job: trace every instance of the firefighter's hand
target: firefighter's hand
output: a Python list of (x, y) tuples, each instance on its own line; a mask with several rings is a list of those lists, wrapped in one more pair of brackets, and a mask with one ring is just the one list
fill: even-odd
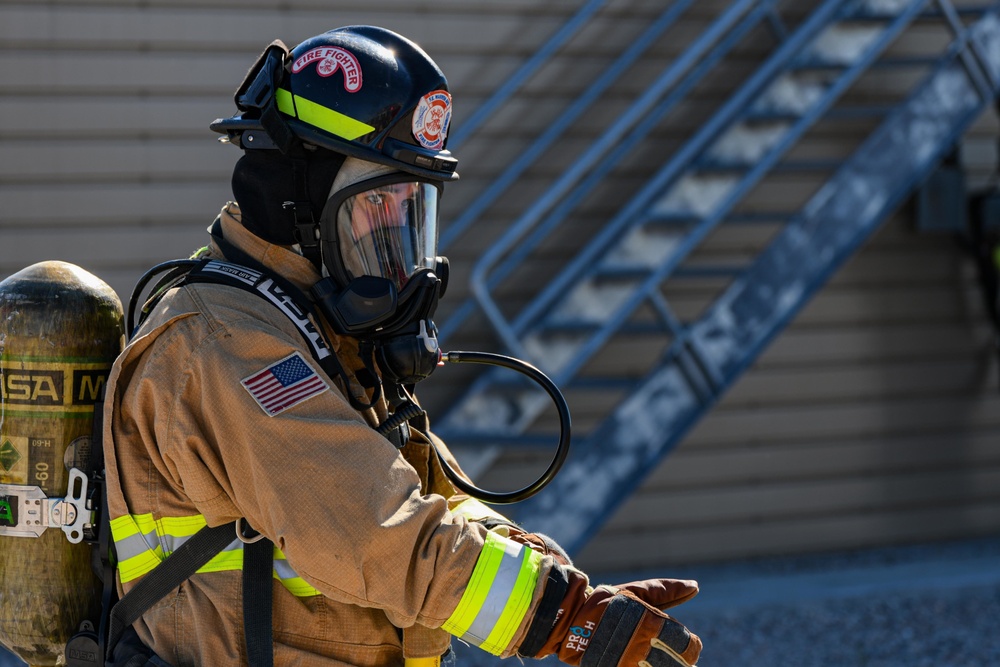
[[(667, 579), (653, 579), (616, 586), (603, 585), (593, 589), (571, 584), (560, 614), (544, 647), (537, 657), (556, 653), (561, 662), (575, 666), (580, 665), (586, 653), (586, 663), (602, 667), (637, 667), (644, 662), (653, 667), (689, 667), (697, 662), (702, 648), (701, 640), (684, 626), (661, 610), (681, 604), (697, 594), (698, 587), (695, 581)], [(583, 575), (570, 570), (571, 577)]]

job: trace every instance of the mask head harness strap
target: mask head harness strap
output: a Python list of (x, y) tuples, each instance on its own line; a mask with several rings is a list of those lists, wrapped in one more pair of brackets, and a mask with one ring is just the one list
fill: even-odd
[(296, 201), (287, 201), (283, 203), (283, 208), (292, 213), (294, 226), (294, 236), (300, 248), (302, 254), (318, 268), (322, 265), (322, 260), (319, 241), (320, 235), (320, 227), (315, 218), (308, 194), (307, 161), (303, 158), (296, 158), (292, 160), (294, 184), (296, 195)]
[(319, 241), (319, 228), (309, 194), (308, 151), (284, 119), (278, 109), (276, 94), (284, 75), (290, 56), (289, 48), (280, 40), (274, 40), (261, 54), (234, 95), (236, 106), (248, 119), (257, 116), (263, 132), (248, 129), (239, 135), (239, 144), (244, 150), (263, 149), (277, 150), (289, 158), (292, 165), (294, 185), (294, 199), (282, 202), (282, 208), (290, 214), (295, 238), (303, 255), (319, 268), (322, 264)]

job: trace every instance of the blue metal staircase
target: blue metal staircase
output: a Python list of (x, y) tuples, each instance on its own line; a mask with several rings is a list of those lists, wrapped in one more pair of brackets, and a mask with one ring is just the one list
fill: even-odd
[[(929, 173), (1000, 89), (1000, 25), (997, 3), (978, 9), (968, 26), (949, 0), (826, 0), (789, 30), (774, 12), (775, 2), (743, 0), (732, 3), (642, 97), (538, 200), (478, 262), (473, 272), (473, 297), (453, 313), (442, 332), (446, 340), (474, 312), (483, 312), (510, 353), (539, 365), (565, 390), (595, 390), (623, 396), (585, 437), (574, 439), (574, 450), (559, 476), (544, 492), (506, 512), (536, 530), (552, 535), (572, 552), (578, 550), (707, 411), (834, 272)], [(494, 292), (532, 250), (556, 232), (580, 201), (703, 79), (748, 31), (762, 22), (772, 27), (779, 43), (757, 68), (550, 282), (514, 316), (506, 315)], [(466, 451), (480, 451), (484, 463), (506, 446), (554, 442), (534, 426), (549, 403), (545, 394), (502, 371), (483, 373), (435, 429), (456, 448), (467, 469)], [(928, 73), (907, 98), (887, 108), (837, 105), (870, 68), (894, 66), (884, 51), (913, 21), (931, 14), (951, 28), (953, 39), (926, 67)], [(877, 128), (842, 163), (815, 165), (786, 158), (790, 150), (816, 124), (847, 115), (879, 117)], [(593, 378), (584, 372), (588, 363), (608, 345), (637, 331), (662, 337), (664, 351), (640, 377)], [(745, 206), (749, 194), (776, 169), (815, 170), (831, 174), (799, 211), (775, 211)], [(720, 229), (764, 221), (777, 230), (750, 262), (718, 264), (705, 259), (700, 249)], [(680, 317), (668, 298), (670, 284), (707, 277), (726, 281), (725, 288), (694, 315)], [(496, 189), (487, 191), (447, 241), (461, 231), (527, 167), (527, 162), (513, 164)], [(828, 50), (830, 36), (851, 30), (850, 49)], [(689, 3), (677, 2), (664, 13), (663, 25), (675, 20)], [(641, 38), (623, 58), (639, 58)], [(560, 129), (540, 139), (551, 143)]]

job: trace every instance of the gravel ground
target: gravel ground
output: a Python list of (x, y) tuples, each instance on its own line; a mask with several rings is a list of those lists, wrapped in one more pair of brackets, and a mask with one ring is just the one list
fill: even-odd
[(699, 664), (704, 667), (762, 664), (772, 667), (853, 666), (875, 667), (1000, 666), (1000, 584), (984, 589), (958, 589), (941, 593), (901, 593), (843, 600), (823, 601), (793, 605), (769, 604), (753, 611), (725, 612), (709, 615), (694, 613), (684, 616), (684, 622), (701, 634), (706, 646)]
[[(702, 594), (671, 612), (701, 637), (706, 645), (699, 667), (741, 667), (755, 665), (775, 667), (1000, 667), (1000, 536), (982, 539), (795, 557), (774, 558), (678, 568), (665, 572), (620, 572), (590, 573), (595, 582), (620, 582), (662, 575), (699, 580)], [(459, 667), (499, 666), (518, 667), (519, 661), (500, 662), (473, 648), (458, 647)], [(20, 661), (0, 655), (0, 667), (24, 666)], [(559, 663), (549, 660), (524, 662), (525, 667), (541, 662), (553, 667)]]
[[(672, 570), (668, 575), (699, 580), (701, 595), (671, 612), (701, 637), (705, 644), (700, 667), (732, 667), (757, 664), (772, 667), (983, 667), (1000, 666), (1000, 537), (987, 539), (786, 558), (777, 558)], [(600, 579), (620, 581), (657, 575), (648, 572), (607, 573)]]

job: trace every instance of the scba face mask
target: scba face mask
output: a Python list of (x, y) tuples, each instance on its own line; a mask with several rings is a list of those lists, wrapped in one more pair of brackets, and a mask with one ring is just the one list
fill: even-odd
[[(364, 275), (389, 279), (401, 291), (418, 270), (436, 268), (436, 254), (439, 187), (429, 182), (422, 182), (407, 174), (396, 174), (361, 182), (338, 193), (328, 202), (327, 211), (335, 211), (333, 225), (336, 231), (336, 246), (329, 249), (339, 255), (339, 262), (327, 263), (329, 273), (344, 272), (337, 279), (344, 284)], [(321, 218), (321, 226), (331, 224)]]
[(373, 341), (377, 361), (385, 379), (401, 384), (411, 384), (429, 376), (440, 359), (436, 327), (431, 319), (447, 281), (447, 260), (436, 255), (440, 184), (405, 173), (395, 172), (359, 182), (335, 192), (327, 202), (320, 223), (325, 278), (313, 288), (314, 297), (339, 333)]

